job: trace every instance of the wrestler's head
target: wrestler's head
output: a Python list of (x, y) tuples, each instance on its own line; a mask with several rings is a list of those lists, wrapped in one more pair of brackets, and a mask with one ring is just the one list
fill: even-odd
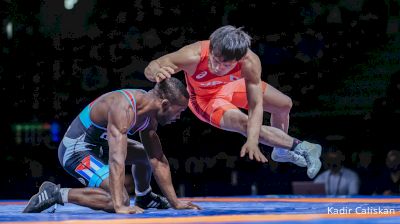
[(228, 25), (219, 28), (212, 33), (210, 37), (210, 48), (209, 61), (208, 63), (210, 71), (218, 75), (225, 75), (236, 66), (237, 62), (243, 58), (246, 54), (251, 43), (251, 37), (245, 32), (240, 28), (236, 28), (232, 26)]
[(182, 82), (175, 78), (171, 77), (160, 82), (156, 84), (153, 90), (155, 95), (159, 97), (161, 101), (161, 105), (160, 109), (157, 113), (157, 119), (159, 124), (163, 125), (171, 123), (180, 118), (180, 114), (186, 109), (188, 105), (189, 95), (186, 88)]

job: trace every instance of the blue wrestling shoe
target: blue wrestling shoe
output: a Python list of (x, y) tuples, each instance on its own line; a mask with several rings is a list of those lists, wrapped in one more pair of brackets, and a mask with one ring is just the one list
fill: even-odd
[(307, 163), (304, 157), (296, 152), (284, 149), (278, 148), (273, 148), (273, 150), (271, 154), (271, 159), (277, 162), (290, 162), (300, 167), (307, 167)]
[(23, 211), (23, 213), (39, 213), (57, 204), (64, 205), (60, 192), (60, 185), (57, 185), (53, 183), (46, 181), (40, 186), (38, 193), (31, 197), (27, 205)]
[(321, 163), (320, 159), (322, 148), (319, 144), (315, 144), (307, 142), (308, 141), (304, 141), (299, 144), (298, 144), (294, 150), (297, 153), (303, 156), (305, 159), (307, 163), (307, 174), (310, 179), (314, 178), (318, 173), (321, 168), (322, 163)]

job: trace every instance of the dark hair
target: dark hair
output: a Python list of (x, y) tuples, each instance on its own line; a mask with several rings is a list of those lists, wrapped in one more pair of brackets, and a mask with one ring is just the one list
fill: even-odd
[(166, 99), (171, 102), (171, 103), (176, 105), (180, 104), (184, 104), (181, 101), (181, 96), (185, 97), (185, 99), (189, 99), (189, 94), (184, 84), (179, 80), (176, 78), (173, 77), (166, 79), (156, 84), (153, 90), (156, 95), (162, 99)]
[(224, 61), (239, 60), (243, 58), (251, 44), (251, 37), (247, 33), (242, 30), (242, 27), (238, 28), (228, 25), (219, 28), (212, 33), (210, 37), (210, 52), (214, 55), (218, 57), (223, 57)]

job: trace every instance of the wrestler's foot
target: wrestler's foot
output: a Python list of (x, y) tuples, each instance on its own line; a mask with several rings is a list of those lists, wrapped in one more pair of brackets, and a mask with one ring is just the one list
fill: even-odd
[(64, 204), (61, 197), (60, 190), (60, 185), (57, 185), (53, 183), (46, 181), (40, 186), (38, 193), (31, 197), (27, 205), (23, 211), (23, 213), (39, 213), (47, 209), (56, 204), (64, 205)]
[(304, 141), (299, 144), (298, 144), (294, 150), (297, 153), (303, 156), (305, 159), (307, 163), (307, 173), (308, 177), (312, 179), (313, 178), (317, 175), (322, 165), (320, 159), (322, 148), (319, 144), (315, 144), (307, 142), (308, 141)]
[(306, 167), (307, 165), (307, 163), (304, 157), (296, 152), (280, 148), (274, 148), (271, 154), (272, 161), (273, 160), (277, 162), (290, 162), (298, 166), (302, 167)]
[(143, 209), (153, 208), (160, 209), (166, 209), (171, 208), (171, 207), (167, 199), (166, 198), (156, 194), (152, 192), (150, 192), (145, 195), (141, 196), (136, 196), (135, 201), (135, 205)]

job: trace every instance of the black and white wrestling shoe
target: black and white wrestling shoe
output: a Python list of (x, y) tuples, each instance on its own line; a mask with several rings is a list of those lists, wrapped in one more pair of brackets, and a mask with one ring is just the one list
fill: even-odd
[(153, 208), (160, 209), (167, 209), (171, 208), (171, 207), (167, 199), (166, 198), (156, 194), (152, 192), (150, 192), (145, 195), (141, 196), (136, 196), (135, 201), (135, 205), (143, 209)]
[(48, 181), (45, 181), (40, 187), (38, 193), (31, 197), (27, 205), (23, 211), (23, 213), (39, 213), (53, 206), (56, 206), (57, 204), (64, 205), (60, 192), (60, 186)]

